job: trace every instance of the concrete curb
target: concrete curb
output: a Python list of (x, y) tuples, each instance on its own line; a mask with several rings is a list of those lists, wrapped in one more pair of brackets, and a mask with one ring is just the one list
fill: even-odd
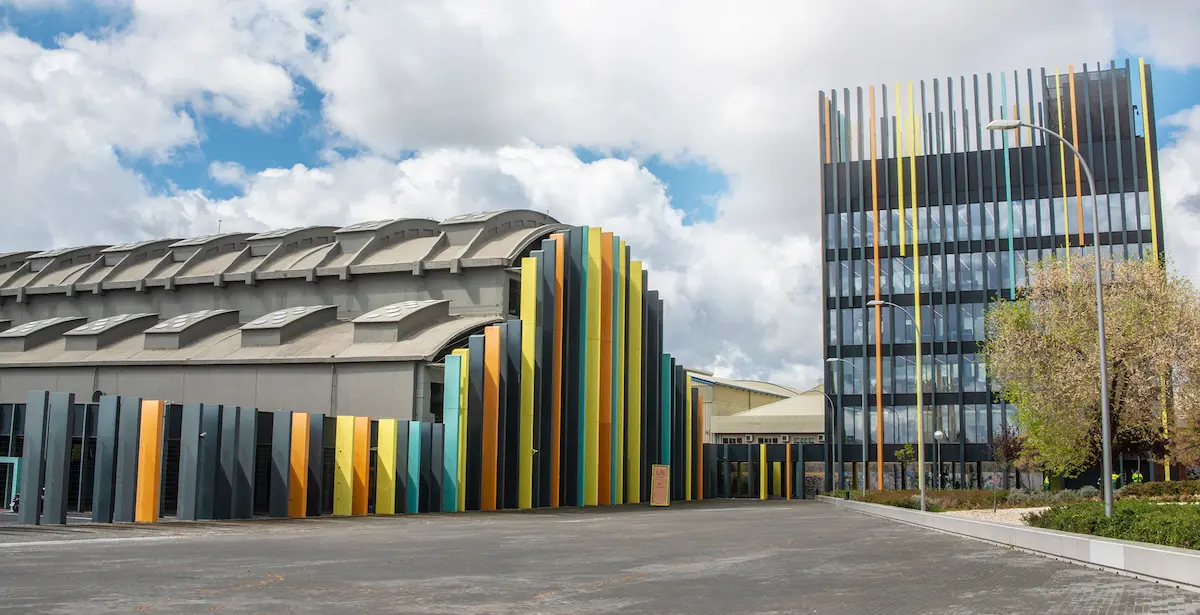
[(1013, 548), (1040, 555), (1172, 585), (1184, 589), (1200, 592), (1200, 551), (1128, 541), (1094, 537), (1066, 532), (982, 521), (891, 506), (818, 496), (818, 501), (859, 512)]

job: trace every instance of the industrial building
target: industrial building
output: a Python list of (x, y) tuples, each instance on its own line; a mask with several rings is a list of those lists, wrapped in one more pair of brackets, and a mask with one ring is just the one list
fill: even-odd
[(568, 228), (542, 213), (522, 209), (462, 215), (444, 221), (405, 219), (360, 223), (342, 228), (319, 226), (251, 233), (230, 233), (194, 238), (169, 238), (112, 246), (88, 246), (0, 255), (0, 403), (23, 403), (30, 389), (72, 393), (83, 402), (100, 394), (129, 395), (179, 404), (204, 403), (337, 415), (354, 414), (432, 421), (442, 412), (442, 358), (487, 326), (515, 316), (519, 311), (520, 260), (552, 233)]
[[(1079, 259), (1095, 248), (1088, 186), (1072, 153), (1037, 130), (988, 131), (988, 121), (1015, 118), (1056, 131), (1078, 148), (1095, 174), (1099, 201), (1099, 248), (1106, 257), (1159, 260), (1165, 254), (1151, 67), (1140, 61), (1020, 71), (835, 90), (819, 93), (822, 252), (825, 266), (823, 344), (834, 408), (825, 424), (827, 464), (837, 458), (840, 472), (876, 486), (891, 470), (879, 471), (905, 443), (917, 443), (917, 412), (923, 412), (925, 459), (942, 452), (943, 471), (962, 485), (980, 485), (992, 435), (1013, 421), (1014, 408), (1003, 402), (987, 377), (980, 350), (984, 337), (984, 311), (991, 300), (1014, 297), (1027, 280), (1028, 265), (1044, 258)], [(869, 448), (871, 477), (862, 476), (863, 445)], [(934, 446), (933, 435), (939, 430), (946, 436)]]

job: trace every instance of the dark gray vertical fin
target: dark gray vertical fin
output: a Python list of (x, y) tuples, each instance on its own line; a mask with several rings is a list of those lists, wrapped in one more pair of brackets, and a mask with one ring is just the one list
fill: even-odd
[(326, 487), (324, 483), (324, 436), (325, 415), (321, 413), (310, 414), (308, 466), (307, 470), (308, 481), (306, 508), (306, 516), (320, 516), (324, 491)]
[(47, 418), (49, 407), (49, 391), (28, 391), (24, 420), (24, 437), (20, 494), (25, 503), (21, 507), (18, 514), (18, 523), (33, 525), (40, 523), (39, 508), (45, 470), (45, 443), (47, 428)]
[(214, 519), (230, 519), (234, 517), (238, 468), (238, 422), (241, 410), (235, 406), (227, 406), (222, 409), (219, 429), (220, 433), (219, 456), (217, 474)]
[(216, 518), (216, 504), (217, 478), (219, 471), (221, 414), (222, 405), (206, 404), (202, 406), (197, 463), (196, 502), (196, 514), (199, 519), (210, 520)]
[(141, 398), (122, 396), (119, 400), (117, 447), (113, 517), (113, 522), (134, 522), (135, 513), (137, 482), (137, 470), (140, 442), (140, 418)]
[(95, 468), (93, 480), (92, 519), (93, 523), (111, 523), (113, 519), (113, 511), (115, 492), (117, 436), (118, 431), (119, 397), (108, 395), (100, 397), (96, 418)]
[(202, 406), (198, 404), (188, 404), (183, 407), (182, 412), (176, 518), (182, 521), (191, 521), (198, 519), (197, 492), (198, 466), (200, 438), (202, 427)]
[[(409, 481), (408, 470), (410, 436), (409, 432), (410, 428), (419, 428), (417, 423), (413, 421), (399, 420), (397, 424), (396, 463), (396, 475), (397, 479), (395, 509), (398, 514), (407, 512), (407, 498)], [(478, 493), (476, 488), (476, 497), (478, 502)], [(471, 356), (476, 356), (473, 349)], [(473, 338), (482, 336), (471, 336)], [(470, 497), (470, 491), (467, 496)]]
[[(72, 426), (75, 413), (73, 394), (56, 392), (49, 395), (49, 411), (47, 417), (44, 455), (45, 459), (45, 476), (44, 481), (45, 495), (44, 506), (41, 520), (42, 524), (65, 524), (66, 520), (68, 492), (70, 481), (70, 465), (72, 437)], [(36, 505), (36, 501), (30, 503)]]
[(288, 517), (288, 493), (290, 472), (291, 434), (292, 412), (287, 410), (277, 410), (272, 413), (272, 430), (271, 447), (269, 516), (274, 517)]
[(235, 503), (234, 518), (247, 519), (254, 517), (255, 474), (257, 450), (258, 412), (256, 408), (247, 408), (243, 407), (239, 409), (237, 436), (237, 480), (235, 486)]

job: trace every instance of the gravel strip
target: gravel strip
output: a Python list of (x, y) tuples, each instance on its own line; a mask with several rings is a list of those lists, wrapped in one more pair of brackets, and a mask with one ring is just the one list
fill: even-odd
[(1023, 521), (1023, 516), (1028, 513), (1046, 510), (1049, 507), (1034, 507), (1030, 508), (1016, 508), (1000, 509), (994, 513), (991, 509), (974, 510), (952, 511), (946, 512), (941, 514), (970, 518), (985, 521), (1017, 525), (1026, 525)]

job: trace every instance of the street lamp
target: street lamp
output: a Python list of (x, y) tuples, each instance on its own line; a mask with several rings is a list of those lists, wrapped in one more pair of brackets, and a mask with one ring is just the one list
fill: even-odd
[[(852, 362), (841, 358), (831, 357), (825, 361), (831, 364), (839, 362), (845, 363), (855, 370), (859, 375), (862, 385), (862, 400), (863, 406), (862, 410), (865, 414), (869, 413), (866, 381), (862, 371)], [(869, 435), (865, 430), (860, 439), (862, 448), (863, 470), (863, 479), (861, 485), (863, 494), (865, 495), (869, 470), (868, 465), (868, 447)]]
[[(922, 350), (922, 334), (919, 322), (909, 310), (892, 302), (883, 300), (873, 300), (866, 303), (867, 307), (889, 306), (905, 313), (914, 324), (916, 331), (916, 338), (917, 346), (916, 350), (917, 366), (917, 431), (918, 475), (920, 491), (920, 511), (926, 511), (926, 487), (923, 475), (925, 459), (923, 436), (923, 413), (922, 396), (923, 386), (920, 365)], [(921, 282), (917, 280), (917, 285)], [(936, 406), (936, 397), (934, 401)]]
[(942, 476), (942, 442), (945, 437), (945, 433), (940, 429), (935, 431), (934, 436), (936, 443), (936, 453), (935, 464), (937, 469), (935, 475), (937, 483), (937, 486), (940, 490), (945, 488), (944, 482)]
[(1100, 392), (1102, 419), (1102, 473), (1104, 488), (1105, 516), (1111, 518), (1113, 506), (1113, 491), (1111, 481), (1106, 479), (1111, 476), (1112, 462), (1110, 415), (1103, 300), (1101, 282), (1101, 270), (1102, 264), (1099, 247), (1100, 243), (1099, 233), (1097, 193), (1092, 172), (1087, 162), (1079, 151), (1061, 135), (1049, 129), (1014, 119), (1000, 119), (991, 121), (987, 126), (987, 130), (1014, 130), (1024, 127), (1041, 132), (1052, 137), (1068, 148), (1080, 163), (1088, 181), (1091, 194), (1093, 225), (1093, 249), (1095, 261), (1095, 290), (1097, 306)]
[[(842, 473), (838, 465), (839, 449), (843, 439), (838, 432), (837, 411), (837, 407), (828, 393), (822, 392), (823, 399), (829, 408), (830, 417), (834, 420), (831, 426), (830, 442), (831, 456), (830, 473), (836, 471), (838, 475), (838, 480), (835, 487), (840, 491), (844, 485)], [(833, 485), (831, 480), (830, 484), (832, 489)]]

